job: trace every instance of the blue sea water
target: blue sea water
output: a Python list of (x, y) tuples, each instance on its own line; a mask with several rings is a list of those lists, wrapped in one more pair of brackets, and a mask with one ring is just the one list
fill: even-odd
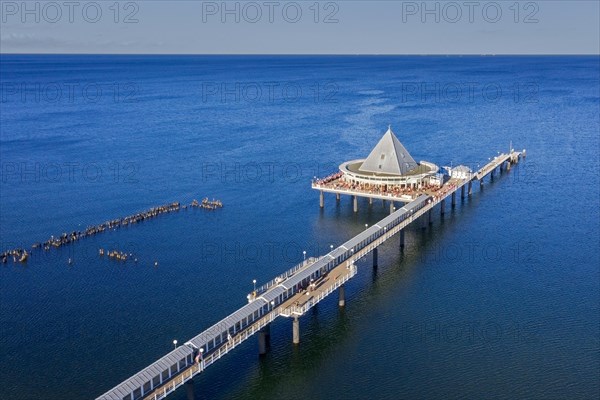
[[(218, 211), (184, 210), (45, 252), (34, 250), (27, 264), (0, 264), (0, 399), (93, 399), (169, 351), (173, 340), (185, 341), (244, 304), (255, 278), (260, 284), (302, 260), (302, 253), (321, 255), (385, 216), (389, 206), (361, 201), (356, 215), (348, 198), (327, 197), (322, 211), (309, 180), (334, 172), (340, 162), (366, 156), (389, 124), (414, 158), (444, 165), (468, 164), (474, 168), (502, 150), (527, 148), (527, 159), (479, 189), (424, 231), (414, 227), (407, 233), (407, 249), (402, 255), (395, 240), (381, 247), (377, 272), (366, 259), (360, 263), (358, 276), (347, 285), (347, 306), (340, 311), (333, 296), (301, 320), (301, 345), (291, 345), (291, 321), (278, 321), (272, 328), (272, 349), (266, 358), (258, 359), (256, 342), (252, 339), (195, 380), (197, 399), (367, 399), (488, 398), (589, 399), (600, 396), (599, 156), (600, 118), (600, 65), (598, 57), (498, 57), (134, 56), (0, 55), (0, 233), (2, 248), (26, 247), (55, 235), (173, 201), (187, 202), (205, 197), (221, 199), (226, 207)], [(99, 247), (134, 253), (139, 262), (116, 263), (98, 256)], [(170, 397), (185, 400), (183, 390)]]

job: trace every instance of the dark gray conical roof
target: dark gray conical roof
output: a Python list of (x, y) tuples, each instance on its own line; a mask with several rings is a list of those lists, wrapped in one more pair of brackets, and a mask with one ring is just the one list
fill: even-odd
[(358, 170), (362, 172), (381, 173), (387, 174), (402, 175), (417, 167), (417, 163), (415, 161), (389, 127), (387, 131), (380, 140)]

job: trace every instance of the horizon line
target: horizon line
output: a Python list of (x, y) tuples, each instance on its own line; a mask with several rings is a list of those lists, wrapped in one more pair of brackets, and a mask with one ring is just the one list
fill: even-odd
[(103, 55), (126, 56), (346, 56), (350, 57), (363, 56), (420, 56), (424, 57), (447, 56), (479, 56), (484, 57), (507, 56), (521, 56), (525, 57), (548, 56), (593, 56), (600, 57), (600, 53), (518, 53), (431, 53), (427, 54), (413, 53), (108, 53), (79, 53), (45, 52), (41, 53), (31, 52), (14, 53), (10, 52), (0, 52), (0, 56), (5, 55)]

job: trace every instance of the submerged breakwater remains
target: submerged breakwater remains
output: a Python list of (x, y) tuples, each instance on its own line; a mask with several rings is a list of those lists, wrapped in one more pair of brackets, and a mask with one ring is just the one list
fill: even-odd
[[(89, 226), (83, 231), (74, 230), (69, 233), (64, 233), (56, 237), (53, 235), (47, 240), (43, 242), (37, 242), (30, 246), (34, 249), (42, 249), (47, 252), (52, 248), (59, 248), (85, 238), (90, 237), (109, 230), (115, 230), (121, 227), (132, 225), (147, 220), (152, 219), (160, 215), (179, 211), (181, 209), (187, 209), (188, 205), (181, 205), (179, 201), (167, 204), (160, 205), (138, 213), (120, 218), (113, 219), (97, 225)], [(1, 263), (7, 263), (10, 258), (15, 263), (19, 262), (24, 263), (29, 259), (30, 255), (24, 248), (14, 248), (16, 249), (7, 250), (0, 254)], [(200, 203), (195, 198), (188, 206), (192, 208), (199, 208), (209, 210), (215, 210), (224, 206), (220, 200), (204, 198)]]

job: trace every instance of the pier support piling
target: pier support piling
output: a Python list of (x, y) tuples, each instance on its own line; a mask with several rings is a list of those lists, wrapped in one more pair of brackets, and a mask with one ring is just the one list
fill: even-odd
[(470, 196), (472, 193), (472, 181), (469, 181), (468, 184), (468, 195)]
[(267, 352), (268, 347), (270, 339), (270, 324), (268, 324), (259, 330), (258, 335), (259, 355), (265, 355)]
[(324, 192), (322, 191), (320, 191), (320, 200), (319, 198), (320, 203), (318, 204), (320, 204), (320, 208), (324, 208)]
[(443, 216), (445, 213), (445, 199), (442, 199), (440, 203), (440, 214)]
[(390, 201), (390, 214), (392, 214), (393, 213), (395, 208), (394, 206), (394, 202), (392, 201)]
[(372, 205), (373, 203), (373, 198), (371, 197), (369, 197), (369, 205)]
[(377, 247), (373, 249), (373, 268), (377, 268), (378, 264), (378, 249)]
[(465, 197), (465, 188), (463, 185), (461, 188), (461, 199), (464, 199)]
[(295, 316), (293, 322), (293, 343), (295, 344), (299, 344), (300, 342), (300, 331), (299, 320), (297, 316)]
[(355, 213), (358, 212), (358, 198), (355, 194), (353, 197), (353, 210)]
[(404, 230), (400, 230), (400, 245), (399, 243), (400, 251), (402, 252), (404, 251), (405, 243), (405, 237)]
[(336, 193), (336, 201), (339, 202), (340, 200), (340, 194), (338, 193)]
[(259, 330), (258, 337), (258, 341), (259, 355), (261, 356), (266, 354), (266, 336), (264, 332), (260, 331)]
[(186, 381), (185, 386), (186, 390), (186, 394), (187, 400), (194, 400), (195, 397), (194, 382), (191, 378), (190, 380)]
[(428, 213), (427, 211), (428, 217), (427, 215), (428, 225), (430, 225), (432, 224), (432, 215), (433, 209), (429, 209)]
[[(454, 208), (456, 204), (456, 192), (453, 192), (451, 195), (451, 204), (452, 208)], [(461, 187), (462, 191), (464, 192), (464, 187)], [(464, 198), (464, 194), (463, 192), (463, 196)]]
[(345, 305), (345, 289), (344, 285), (341, 285), (338, 289), (338, 303), (340, 307), (344, 307)]

